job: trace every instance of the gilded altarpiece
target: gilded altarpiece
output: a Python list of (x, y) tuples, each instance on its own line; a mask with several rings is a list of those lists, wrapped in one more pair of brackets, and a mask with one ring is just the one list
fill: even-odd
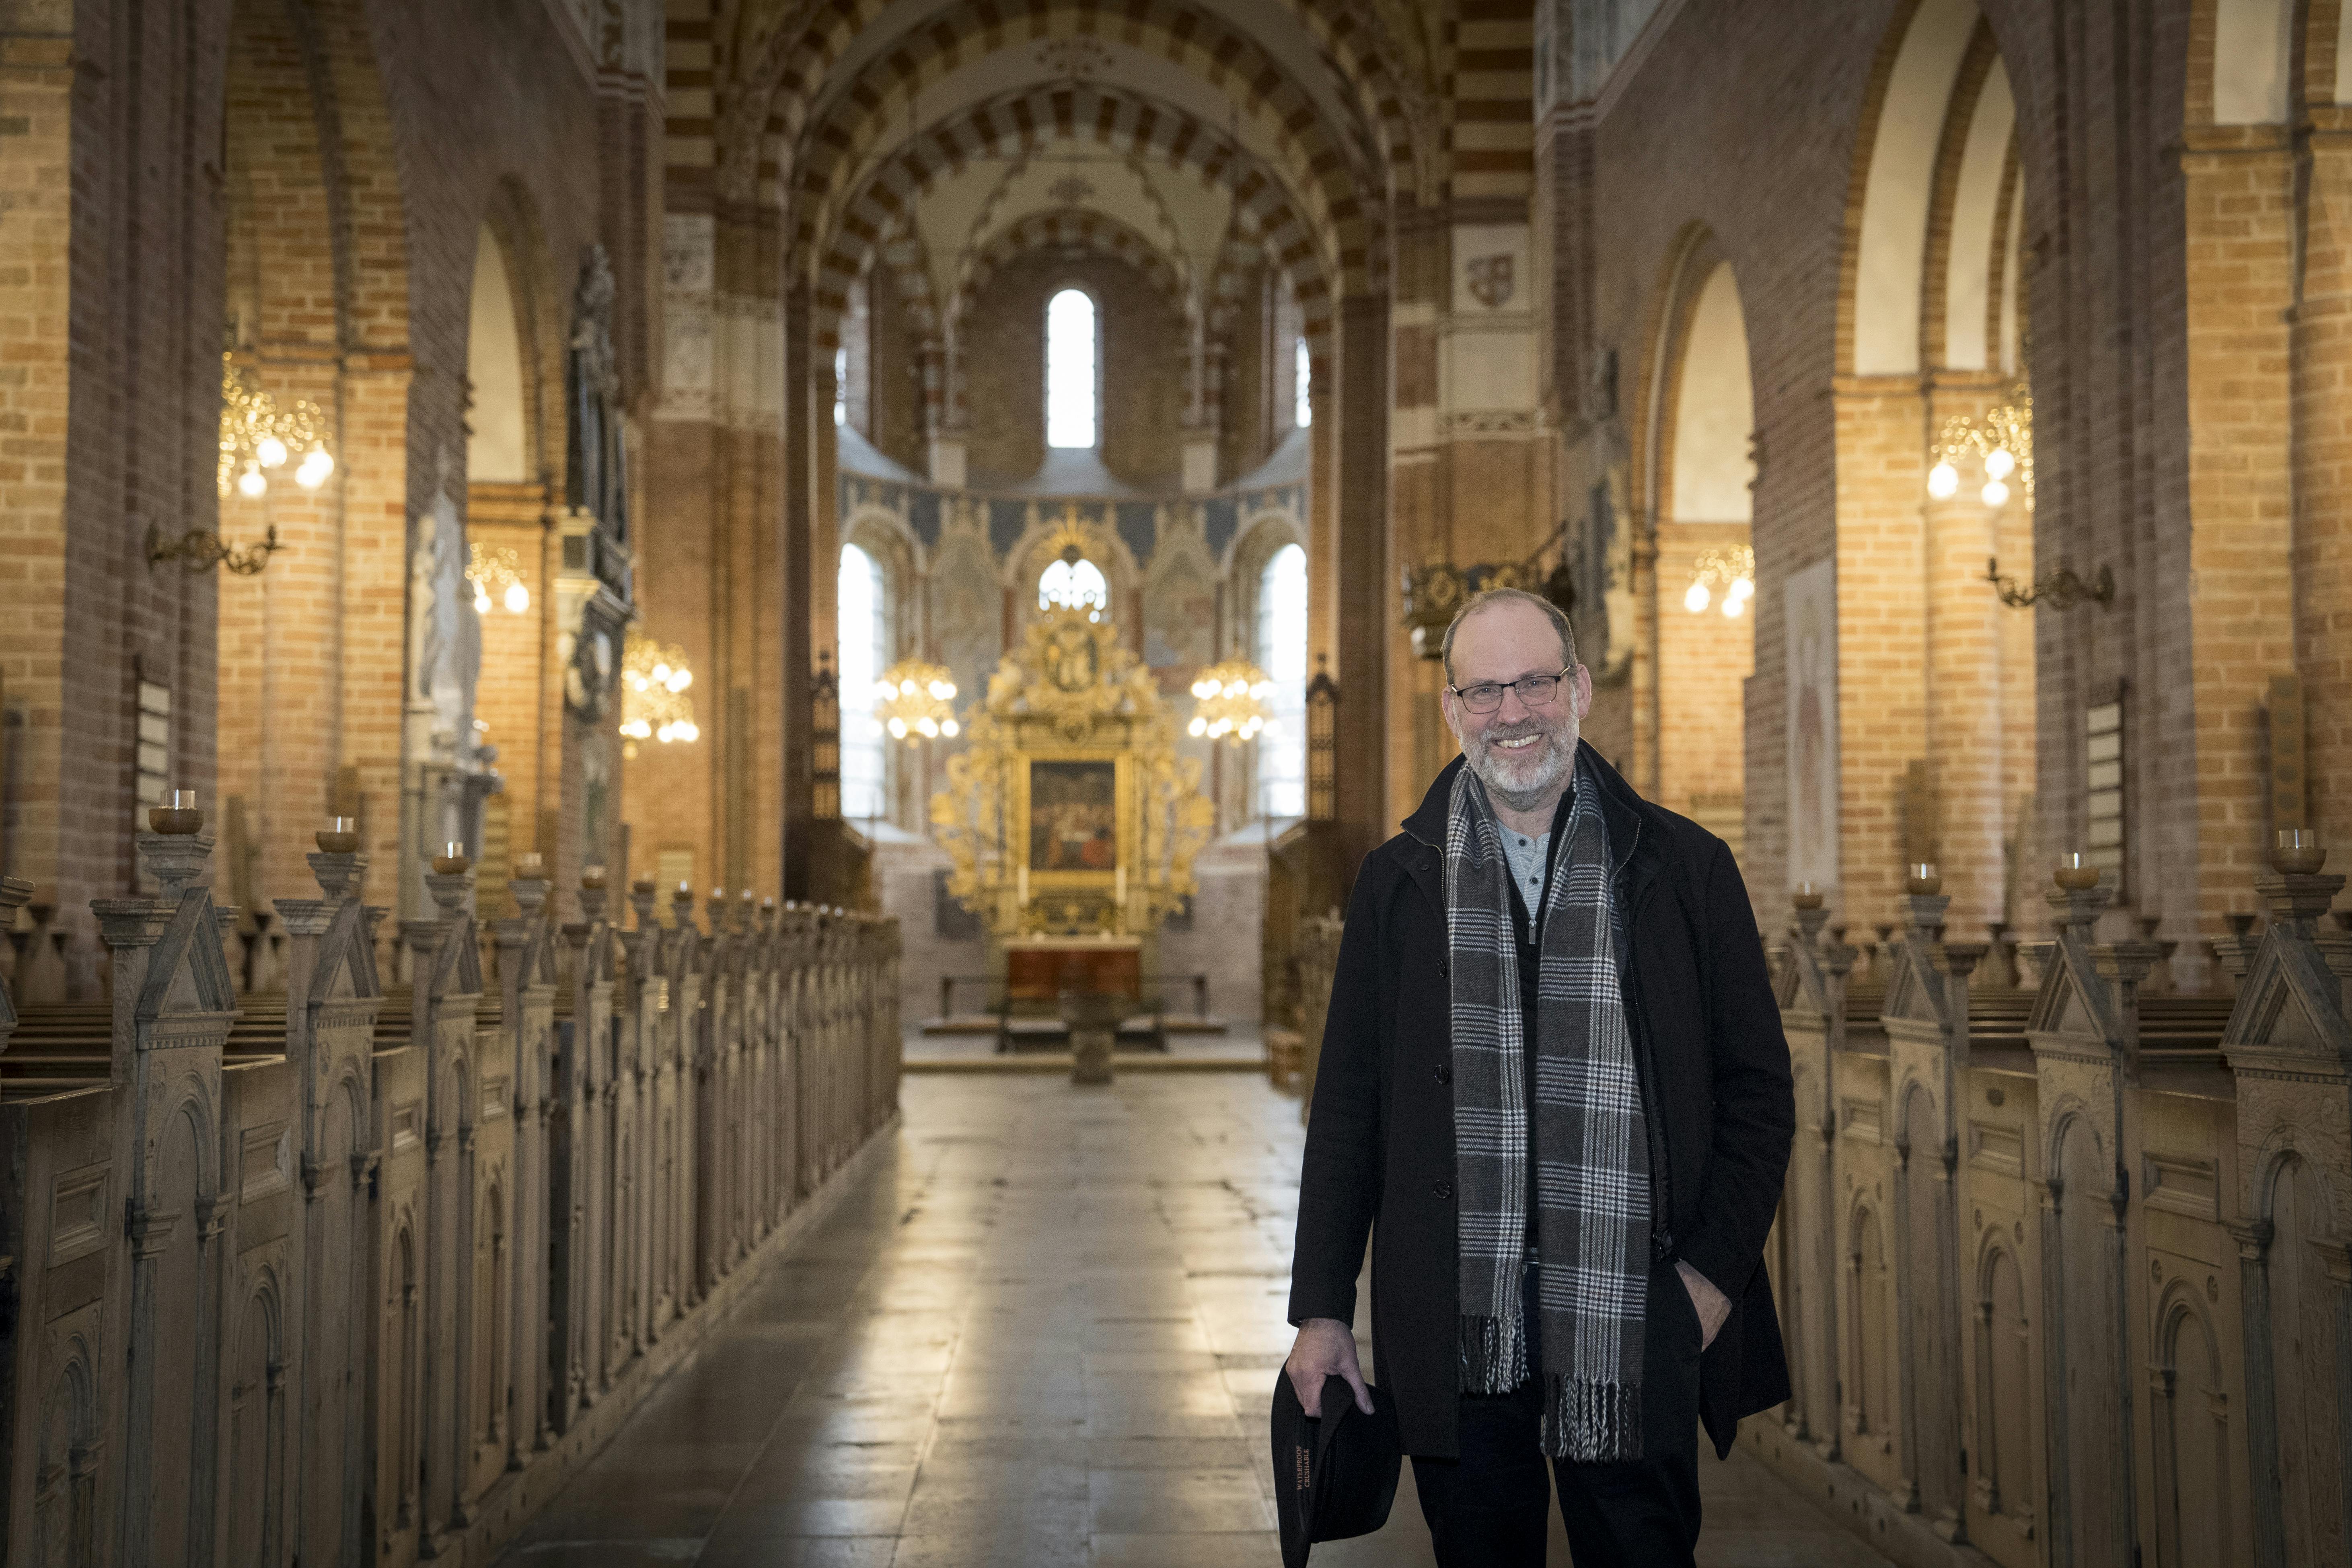
[(1083, 608), (1047, 610), (1026, 627), (1023, 647), (1003, 658), (966, 721), (970, 745), (948, 763), (948, 788), (931, 798), (935, 836), (952, 858), (949, 891), (983, 921), (996, 947), (1029, 937), (1058, 935), (1145, 939), (1197, 889), (1193, 862), (1213, 828), (1213, 805), (1200, 791), (1200, 763), (1176, 754), (1176, 727), (1150, 669), (1122, 645), (1112, 622)]

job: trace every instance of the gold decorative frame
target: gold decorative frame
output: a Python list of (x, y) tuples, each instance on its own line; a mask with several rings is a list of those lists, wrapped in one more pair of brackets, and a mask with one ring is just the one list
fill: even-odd
[[(1200, 763), (1176, 754), (1176, 728), (1150, 672), (1119, 642), (1117, 629), (1076, 609), (1044, 613), (1027, 627), (1022, 649), (1004, 658), (967, 721), (970, 746), (948, 762), (949, 787), (931, 798), (935, 835), (952, 859), (949, 890), (1001, 938), (1056, 930), (1139, 933), (1151, 930), (1198, 889), (1193, 863), (1213, 828), (1213, 805), (1199, 791)], [(1115, 767), (1115, 866), (1108, 870), (1030, 870), (1031, 764), (1037, 762), (1108, 762)]]

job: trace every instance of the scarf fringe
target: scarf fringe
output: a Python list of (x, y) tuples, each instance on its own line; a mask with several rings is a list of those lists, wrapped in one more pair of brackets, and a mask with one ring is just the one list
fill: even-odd
[(1526, 1381), (1528, 1374), (1526, 1334), (1517, 1313), (1508, 1316), (1463, 1315), (1459, 1320), (1463, 1393), (1476, 1394), (1507, 1394)]
[(1642, 1393), (1640, 1384), (1582, 1378), (1551, 1377), (1541, 1421), (1540, 1445), (1546, 1455), (1576, 1462), (1599, 1463), (1627, 1461), (1643, 1458)]

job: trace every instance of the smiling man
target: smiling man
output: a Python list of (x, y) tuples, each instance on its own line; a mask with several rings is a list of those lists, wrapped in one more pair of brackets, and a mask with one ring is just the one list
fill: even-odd
[(1343, 1376), (1369, 1411), (1351, 1326), (1367, 1234), (1373, 1242), (1372, 1337), (1441, 1565), (1542, 1563), (1552, 1480), (1577, 1566), (1691, 1563), (1698, 1533), (1697, 1426), (1726, 1454), (1738, 1418), (1788, 1397), (1781, 1337), (1761, 1258), (1790, 1154), (1794, 1118), (1789, 1057), (1750, 907), (1729, 848), (1696, 824), (1645, 801), (1579, 735), (1592, 693), (1566, 616), (1535, 595), (1500, 589), (1471, 599), (1446, 631), (1444, 715), (1463, 747), (1398, 835), (1367, 857), (1356, 880), (1330, 1000), (1304, 1163), (1289, 1310), (1299, 1333), (1286, 1367), (1310, 1416), (1327, 1374)]

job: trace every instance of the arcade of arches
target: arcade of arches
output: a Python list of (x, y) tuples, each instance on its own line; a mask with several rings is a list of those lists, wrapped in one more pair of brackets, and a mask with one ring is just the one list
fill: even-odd
[[(1007, 947), (1101, 925), (1169, 990), (1120, 1073), (1226, 1068), (1213, 1088), (1122, 1103), (1161, 1131), (1121, 1150), (1192, 1272), (1268, 1288), (1197, 1315), (1158, 1407), (1221, 1423), (1181, 1464), (1228, 1472), (1215, 1532), (1264, 1535), (1255, 1402), (1280, 1352), (1284, 1248), (1262, 1209), (1193, 1203), (1167, 1128), (1225, 1125), (1278, 1214), (1336, 941), (1352, 873), (1449, 759), (1435, 637), (1466, 588), (1521, 581), (1569, 606), (1598, 695), (1584, 733), (1642, 792), (1731, 844), (1772, 957), (1796, 1069), (1800, 1132), (1769, 1255), (1796, 1393), (1744, 1426), (1738, 1458), (1833, 1547), (1910, 1563), (2285, 1566), (2352, 1558), (2352, 921), (2323, 855), (2352, 831), (2352, 4), (2285, 0), (0, 0), (0, 1557), (30, 1564), (483, 1561), (566, 1530), (715, 1543), (723, 1529), (593, 1508), (596, 1468), (664, 1418), (656, 1386), (746, 1313), (894, 1304), (837, 1259), (879, 1253), (911, 1169), (942, 1204), (972, 1141), (1090, 1136), (1082, 1104), (970, 1075), (1024, 1029)], [(1141, 1537), (1124, 1468), (1016, 1561), (1212, 1561)], [(775, 1528), (916, 1541), (929, 1472), (910, 1458), (900, 1486), (815, 1467), (866, 1529)], [(1039, 1228), (1017, 1194), (1078, 1179), (1033, 1148), (1007, 1153), (988, 1225)], [(1003, 758), (1117, 727), (1113, 747), (1002, 792)]]

